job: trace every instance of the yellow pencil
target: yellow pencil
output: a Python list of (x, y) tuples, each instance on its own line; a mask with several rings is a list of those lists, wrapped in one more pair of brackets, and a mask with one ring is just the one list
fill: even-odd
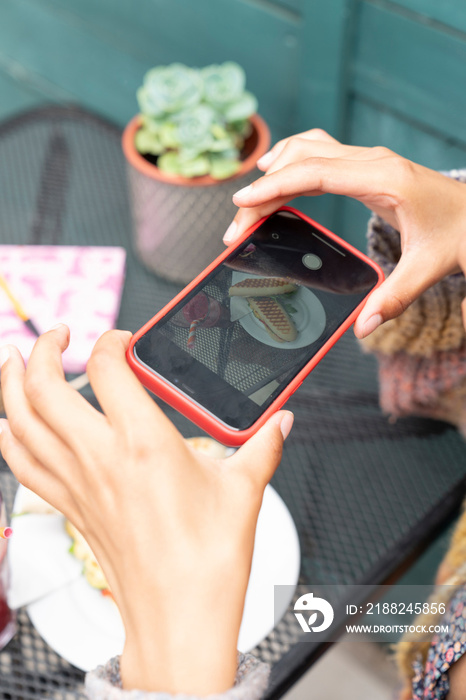
[(0, 286), (3, 290), (9, 299), (17, 315), (23, 322), (26, 326), (34, 335), (39, 336), (40, 334), (33, 322), (30, 320), (29, 316), (26, 312), (21, 304), (14, 294), (3, 276), (0, 273)]

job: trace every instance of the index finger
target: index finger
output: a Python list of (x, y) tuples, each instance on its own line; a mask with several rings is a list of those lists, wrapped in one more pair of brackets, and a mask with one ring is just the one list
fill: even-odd
[(340, 143), (325, 131), (318, 128), (307, 130), (308, 131), (298, 133), (278, 141), (271, 150), (259, 159), (257, 165), (260, 170), (268, 170), (272, 163), (274, 163), (278, 157), (289, 143), (295, 139), (299, 139), (311, 141), (317, 141), (336, 144)]
[(87, 373), (93, 390), (100, 405), (111, 424), (120, 426), (121, 430), (131, 427), (146, 430), (149, 424), (152, 436), (156, 433), (165, 436), (175, 435), (179, 438), (179, 433), (164, 413), (150, 397), (127, 363), (126, 353), (131, 337), (131, 333), (124, 331), (112, 330), (103, 334), (97, 342), (87, 365)]
[(224, 245), (230, 245), (236, 241), (245, 231), (256, 223), (262, 218), (271, 214), (281, 207), (288, 203), (294, 197), (281, 197), (269, 201), (259, 206), (239, 209), (223, 238)]
[(267, 174), (233, 195), (233, 200), (240, 208), (227, 234), (231, 234), (223, 241), (230, 244), (261, 218), (271, 213), (298, 196), (314, 196), (326, 193), (345, 195), (359, 200), (366, 204), (374, 197), (390, 196), (391, 183), (395, 181), (388, 161), (383, 169), (377, 160), (354, 160), (346, 158), (324, 157), (308, 157), (296, 163), (291, 163), (273, 173)]
[(39, 337), (34, 346), (27, 365), (24, 381), (24, 389), (26, 397), (30, 404), (43, 420), (75, 453), (79, 452), (83, 442), (83, 436), (94, 433), (96, 421), (105, 424), (105, 418), (97, 410), (66, 382), (63, 369), (61, 355), (68, 346), (69, 334), (69, 329), (62, 324)]

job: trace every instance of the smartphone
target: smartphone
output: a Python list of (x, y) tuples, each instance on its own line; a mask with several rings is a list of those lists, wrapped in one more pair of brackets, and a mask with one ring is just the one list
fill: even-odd
[(229, 446), (240, 446), (263, 425), (272, 413), (281, 407), (338, 339), (353, 323), (368, 296), (383, 280), (383, 272), (373, 261), (334, 234), (295, 209), (284, 207), (254, 225), (133, 336), (127, 355), (130, 366), (145, 386), (220, 442)]

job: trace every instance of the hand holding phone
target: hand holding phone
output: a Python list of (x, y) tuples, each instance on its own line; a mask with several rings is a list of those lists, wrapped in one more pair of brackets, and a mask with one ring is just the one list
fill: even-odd
[(298, 211), (285, 207), (256, 224), (220, 256), (133, 337), (127, 355), (129, 363), (144, 385), (222, 443), (234, 446), (242, 444), (263, 425), (271, 414), (280, 408), (337, 340), (352, 324), (370, 292), (382, 282), (384, 276), (377, 265), (351, 246)]

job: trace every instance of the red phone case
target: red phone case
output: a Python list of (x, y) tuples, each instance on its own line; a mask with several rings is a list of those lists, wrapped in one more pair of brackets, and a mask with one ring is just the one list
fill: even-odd
[[(139, 330), (134, 334), (127, 352), (127, 361), (141, 382), (155, 394), (221, 443), (234, 447), (242, 445), (266, 422), (271, 415), (280, 409), (324, 356), (353, 323), (364, 305), (367, 296), (304, 367), (250, 428), (241, 431), (232, 429), (203, 409), (186, 395), (160, 377), (155, 375), (138, 361), (134, 354), (134, 345), (148, 330), (179, 302), (224, 260), (269, 217), (264, 217), (244, 233), (242, 237), (219, 256), (172, 300)], [(384, 276), (379, 266), (365, 255), (335, 234), (292, 207), (282, 207), (281, 210), (291, 212), (307, 222), (372, 267), (378, 273), (378, 282), (370, 293), (382, 283)]]

